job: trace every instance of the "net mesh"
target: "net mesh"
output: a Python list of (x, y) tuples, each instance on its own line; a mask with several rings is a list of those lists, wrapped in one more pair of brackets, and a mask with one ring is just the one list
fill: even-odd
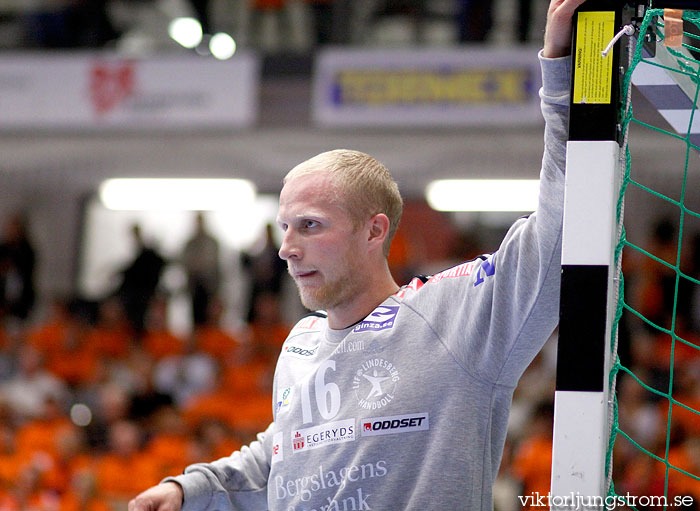
[[(626, 139), (631, 129), (650, 130), (663, 137), (684, 156), (676, 161), (683, 168), (680, 189), (670, 193), (663, 193), (636, 175), (633, 167), (634, 137), (623, 145), (622, 160), (623, 171), (617, 210), (618, 238), (615, 255), (618, 271), (617, 305), (613, 327), (613, 363), (611, 373), (611, 427), (606, 462), (608, 478), (608, 502), (622, 503), (630, 509), (663, 509), (686, 505), (700, 506), (700, 338), (693, 320), (693, 296), (699, 295), (698, 236), (692, 242), (692, 234), (700, 217), (700, 209), (689, 192), (700, 186), (696, 179), (699, 146), (692, 130), (700, 86), (700, 11), (684, 11), (684, 49), (665, 48), (672, 57), (671, 65), (643, 56), (642, 44), (631, 45), (630, 63), (623, 82), (623, 96), (631, 97), (632, 75), (639, 66), (654, 66), (692, 85), (684, 89), (689, 98), (687, 130), (683, 133), (657, 122), (636, 117), (632, 101), (622, 101), (622, 130)], [(625, 202), (642, 201), (651, 208), (657, 204), (674, 211), (672, 224), (660, 222), (653, 231), (653, 241), (646, 244), (628, 235), (623, 218)], [(664, 9), (648, 9), (640, 26), (639, 40), (656, 38), (658, 46), (663, 44)], [(635, 262), (634, 268), (623, 267), (623, 259)], [(670, 172), (669, 168), (656, 172)]]

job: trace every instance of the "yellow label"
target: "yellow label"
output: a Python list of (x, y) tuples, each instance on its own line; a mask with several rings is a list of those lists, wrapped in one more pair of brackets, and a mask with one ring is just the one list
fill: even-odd
[(604, 58), (601, 53), (615, 36), (615, 11), (583, 11), (578, 14), (576, 45), (576, 53), (574, 59), (575, 70), (574, 79), (573, 102), (577, 104), (609, 104), (611, 100), (613, 64), (612, 51)]

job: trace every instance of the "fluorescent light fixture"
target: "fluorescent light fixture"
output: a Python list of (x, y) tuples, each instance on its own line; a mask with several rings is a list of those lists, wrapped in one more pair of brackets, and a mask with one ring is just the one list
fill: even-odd
[(220, 60), (225, 60), (231, 58), (234, 54), (236, 50), (236, 44), (233, 38), (228, 34), (220, 32), (213, 35), (209, 43), (209, 50), (214, 57)]
[(449, 179), (432, 181), (426, 188), (426, 200), (432, 208), (439, 211), (517, 211), (530, 212), (536, 209), (538, 196), (539, 180), (515, 179)]
[(203, 36), (203, 32), (201, 24), (197, 19), (189, 17), (174, 18), (169, 24), (168, 31), (171, 38), (173, 39), (185, 48), (194, 48), (201, 43)]
[(242, 179), (182, 179), (160, 178), (120, 178), (106, 180), (99, 187), (100, 199), (106, 208), (113, 210), (226, 210), (250, 208), (254, 202), (257, 190), (250, 181)]

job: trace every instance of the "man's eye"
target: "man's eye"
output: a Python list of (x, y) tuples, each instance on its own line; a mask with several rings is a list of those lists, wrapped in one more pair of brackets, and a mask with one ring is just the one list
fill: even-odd
[(303, 223), (303, 227), (306, 229), (312, 228), (318, 225), (316, 221), (312, 220), (305, 220)]

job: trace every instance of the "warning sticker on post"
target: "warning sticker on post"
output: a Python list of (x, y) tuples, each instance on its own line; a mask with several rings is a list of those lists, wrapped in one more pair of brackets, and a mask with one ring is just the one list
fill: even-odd
[(578, 104), (610, 104), (611, 100), (613, 64), (612, 52), (605, 57), (600, 54), (614, 37), (615, 21), (615, 11), (581, 11), (578, 15), (577, 27), (573, 103)]

